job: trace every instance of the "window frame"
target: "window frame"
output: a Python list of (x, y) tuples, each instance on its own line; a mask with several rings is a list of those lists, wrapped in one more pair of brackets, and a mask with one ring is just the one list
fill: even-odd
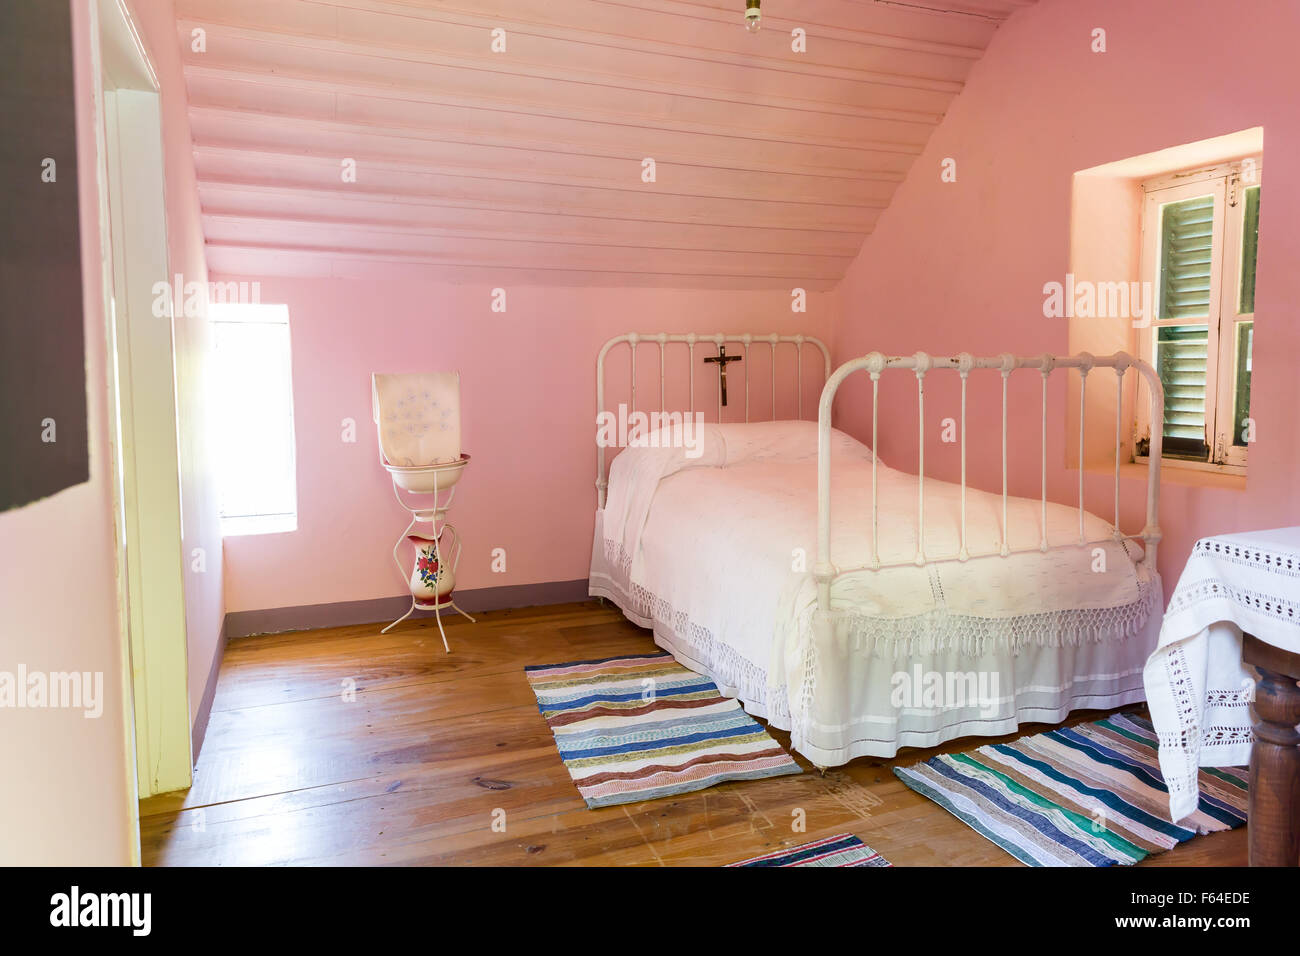
[[(270, 512), (254, 514), (229, 515), (225, 513), (224, 496), (218, 495), (218, 514), (223, 538), (263, 534), (294, 532), (298, 527), (298, 502), (295, 411), (293, 397), (293, 352), (292, 329), (287, 306), (282, 304), (211, 303), (208, 307), (207, 322), (215, 335), (217, 325), (237, 325), (284, 326), (286, 341), (286, 384), (289, 396), (287, 413), (288, 443), (288, 465), (293, 479), (290, 483), (291, 499), (291, 510), (287, 512)], [(228, 309), (232, 310), (230, 315), (222, 315)], [(237, 315), (235, 310), (241, 310), (242, 316)]]
[[(1144, 192), (1141, 230), (1140, 277), (1153, 285), (1153, 313), (1147, 326), (1138, 330), (1139, 356), (1156, 367), (1156, 338), (1160, 327), (1202, 324), (1191, 317), (1159, 319), (1161, 283), (1161, 209), (1166, 204), (1209, 195), (1213, 196), (1214, 219), (1207, 331), (1206, 395), (1205, 408), (1207, 457), (1203, 459), (1165, 454), (1162, 463), (1198, 470), (1245, 475), (1249, 448), (1233, 444), (1237, 325), (1254, 321), (1254, 313), (1238, 314), (1241, 285), (1246, 190), (1262, 184), (1262, 157), (1258, 155), (1209, 167), (1152, 178), (1141, 184)], [(1150, 419), (1149, 402), (1139, 401), (1136, 408), (1135, 435), (1150, 437), (1154, 424)], [(1254, 163), (1254, 182), (1242, 183), (1242, 164), (1249, 159)], [(1149, 456), (1135, 455), (1135, 461), (1147, 461)]]
[(1251, 322), (1253, 334), (1254, 312), (1239, 313), (1243, 260), (1246, 201), (1245, 196), (1248, 189), (1262, 186), (1262, 163), (1256, 158), (1255, 183), (1242, 183), (1240, 169), (1236, 167), (1228, 183), (1228, 208), (1235, 210), (1225, 217), (1224, 232), (1224, 277), (1232, 279), (1221, 283), (1219, 352), (1220, 358), (1218, 378), (1214, 460), (1230, 465), (1246, 467), (1248, 445), (1238, 446), (1234, 441), (1236, 419), (1233, 413), (1237, 367), (1237, 328), (1242, 323)]

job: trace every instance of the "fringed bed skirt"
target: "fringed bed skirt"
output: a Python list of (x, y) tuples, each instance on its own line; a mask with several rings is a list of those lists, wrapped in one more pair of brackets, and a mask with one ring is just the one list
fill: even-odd
[(652, 630), (655, 642), (688, 667), (712, 679), (724, 695), (739, 698), (747, 711), (792, 734), (793, 747), (821, 768), (840, 765), (860, 756), (892, 757), (903, 747), (932, 747), (959, 737), (1004, 735), (1030, 722), (1057, 723), (1074, 710), (1114, 708), (1144, 699), (1141, 670), (1158, 637), (1163, 600), (1158, 575), (1139, 581), (1138, 599), (1134, 604), (1049, 620), (1017, 618), (968, 620), (948, 615), (930, 615), (925, 621), (872, 618), (846, 611), (802, 614), (779, 668), (749, 660), (691, 620), (690, 611), (630, 583), (626, 563), (607, 553), (601, 512), (597, 513), (589, 593), (615, 602), (634, 623)]

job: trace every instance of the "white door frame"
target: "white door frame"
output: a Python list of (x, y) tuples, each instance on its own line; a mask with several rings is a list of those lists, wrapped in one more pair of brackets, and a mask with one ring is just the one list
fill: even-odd
[(172, 304), (169, 296), (162, 316), (155, 315), (154, 283), (170, 280), (164, 187), (164, 161), (159, 83), (131, 15), (122, 0), (91, 0), (92, 42), (99, 47), (95, 67), (98, 170), (108, 340), (112, 421), (114, 513), (118, 552), (118, 581), (121, 616), (129, 640), (132, 712), (127, 715), (134, 725), (135, 774), (140, 797), (185, 788), (193, 783), (190, 718)]

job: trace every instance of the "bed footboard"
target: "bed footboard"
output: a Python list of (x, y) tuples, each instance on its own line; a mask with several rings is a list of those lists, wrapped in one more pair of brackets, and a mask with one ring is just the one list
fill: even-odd
[[(1151, 395), (1151, 422), (1163, 421), (1163, 386), (1153, 367), (1123, 351), (1099, 358), (1086, 352), (1062, 358), (1049, 355), (1019, 357), (1005, 353), (995, 357), (976, 358), (967, 353), (944, 358), (920, 352), (910, 356), (888, 357), (876, 351), (841, 365), (825, 382), (819, 405), (818, 497), (817, 557), (813, 571), (817, 586), (819, 611), (829, 612), (832, 581), (841, 574), (893, 566), (880, 562), (878, 534), (877, 458), (872, 458), (872, 562), (860, 567), (839, 569), (831, 561), (831, 412), (837, 389), (853, 373), (866, 370), (872, 382), (872, 446), (878, 433), (879, 378), (887, 369), (910, 369), (916, 377), (919, 414), (917, 498), (917, 552), (912, 563), (919, 566), (939, 561), (964, 561), (984, 557), (1005, 557), (1016, 552), (1008, 548), (1007, 385), (1011, 373), (1018, 369), (1038, 369), (1042, 380), (1041, 470), (1040, 489), (1043, 531), (1038, 551), (1106, 543), (1086, 540), (1084, 497), (1084, 439), (1086, 419), (1086, 392), (1089, 373), (1097, 367), (1115, 370), (1116, 406), (1114, 477), (1114, 539), (1141, 539), (1145, 545), (1141, 563), (1154, 575), (1160, 531), (1158, 513), (1162, 436), (1159, 429), (1152, 429), (1147, 477), (1146, 522), (1139, 535), (1124, 535), (1119, 529), (1124, 375), (1132, 367), (1146, 380)], [(961, 389), (960, 443), (961, 473), (960, 549), (954, 555), (934, 556), (925, 554), (925, 442), (924, 381), (928, 372), (948, 369), (959, 374)], [(1002, 480), (1001, 550), (973, 555), (967, 548), (966, 506), (967, 490), (967, 379), (973, 370), (996, 370), (1002, 375), (1002, 411), (1001, 426)], [(1049, 545), (1047, 531), (1047, 382), (1053, 370), (1074, 368), (1080, 372), (1078, 510), (1080, 535), (1075, 543)]]

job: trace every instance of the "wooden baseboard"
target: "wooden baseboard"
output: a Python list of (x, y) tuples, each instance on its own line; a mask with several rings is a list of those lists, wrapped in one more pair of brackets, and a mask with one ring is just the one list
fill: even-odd
[[(411, 606), (409, 594), (384, 598), (226, 613), (222, 637), (238, 638), (262, 634), (362, 624), (397, 619)], [(585, 579), (460, 590), (454, 594), (457, 605), (470, 613), (587, 600), (589, 582)]]
[(210, 670), (205, 683), (204, 691), (191, 732), (192, 746), (191, 758), (193, 763), (197, 763), (206, 732), (217, 685), (218, 677), (228, 637), (227, 622), (223, 620)]

